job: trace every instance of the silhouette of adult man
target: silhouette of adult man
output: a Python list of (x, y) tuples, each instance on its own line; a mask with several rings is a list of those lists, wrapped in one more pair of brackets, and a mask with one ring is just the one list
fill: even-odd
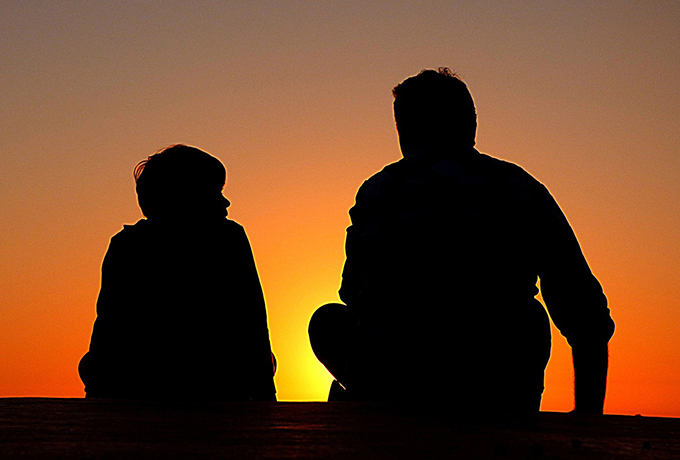
[(608, 342), (615, 328), (601, 286), (591, 272), (570, 225), (547, 189), (519, 166), (485, 155), (474, 149), (477, 123), (474, 103), (466, 85), (447, 68), (423, 71), (393, 88), (395, 119), (403, 158), (368, 179), (358, 191), (346, 240), (346, 257), (340, 294), (344, 304), (329, 304), (317, 309), (309, 324), (310, 341), (318, 358), (336, 378), (329, 399), (398, 400), (441, 400), (463, 409), (538, 411), (544, 386), (544, 371), (551, 353), (550, 318), (537, 298), (539, 277), (541, 292), (554, 323), (572, 346), (575, 374), (575, 411), (602, 413), (608, 364)]

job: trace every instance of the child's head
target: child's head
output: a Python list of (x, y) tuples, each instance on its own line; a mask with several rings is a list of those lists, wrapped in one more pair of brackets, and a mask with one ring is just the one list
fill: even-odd
[(229, 203), (221, 194), (226, 180), (226, 170), (220, 160), (197, 148), (181, 144), (165, 147), (137, 165), (134, 170), (138, 202), (143, 213), (147, 218), (166, 219), (182, 215), (215, 215), (226, 216)]

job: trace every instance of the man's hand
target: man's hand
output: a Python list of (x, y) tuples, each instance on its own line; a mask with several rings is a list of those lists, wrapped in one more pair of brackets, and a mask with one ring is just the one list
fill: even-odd
[(606, 343), (601, 345), (581, 345), (572, 349), (575, 378), (575, 408), (574, 412), (579, 413), (583, 413), (602, 414), (606, 390), (606, 385), (608, 366), (608, 346)]

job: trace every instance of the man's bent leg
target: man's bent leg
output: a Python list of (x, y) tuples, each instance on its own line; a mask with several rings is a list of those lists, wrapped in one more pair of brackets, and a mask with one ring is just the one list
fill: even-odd
[[(309, 324), (308, 330), (311, 346), (317, 358), (326, 368), (338, 382), (342, 382), (344, 377), (353, 342), (356, 332), (358, 317), (344, 304), (331, 303), (321, 307), (313, 314)], [(334, 386), (340, 386), (334, 382)], [(340, 390), (336, 389), (335, 394)]]

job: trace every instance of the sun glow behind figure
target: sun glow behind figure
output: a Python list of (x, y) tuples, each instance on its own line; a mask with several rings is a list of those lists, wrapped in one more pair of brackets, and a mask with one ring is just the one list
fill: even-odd
[[(309, 217), (305, 222), (298, 222), (294, 216), (282, 215), (278, 220), (278, 231), (272, 231), (272, 227), (267, 220), (250, 219), (244, 202), (238, 212), (244, 211), (243, 217), (251, 222), (249, 237), (259, 239), (259, 244), (252, 244), (268, 307), (269, 323), (273, 349), (278, 361), (278, 369), (275, 377), (279, 400), (289, 401), (311, 400), (326, 401), (331, 380), (330, 374), (318, 361), (312, 352), (307, 335), (308, 323), (312, 313), (320, 304), (339, 300), (337, 295), (344, 256), (343, 245), (344, 231), (348, 221), (345, 211), (341, 211), (343, 198), (328, 196), (320, 189), (316, 195), (303, 192), (294, 198), (296, 208)], [(317, 209), (319, 196), (326, 195), (327, 209), (338, 208), (330, 213)], [(285, 232), (285, 239), (280, 241), (281, 231)]]
[(288, 308), (280, 308), (284, 312), (288, 312), (287, 318), (280, 317), (280, 311), (270, 315), (270, 327), (275, 346), (275, 352), (279, 360), (279, 367), (275, 379), (278, 390), (278, 399), (284, 401), (326, 401), (332, 378), (328, 372), (318, 361), (314, 355), (306, 333), (309, 319), (315, 307), (327, 301), (330, 286), (324, 286), (319, 282), (316, 289), (292, 289), (288, 292), (282, 293), (280, 306), (288, 303)]

